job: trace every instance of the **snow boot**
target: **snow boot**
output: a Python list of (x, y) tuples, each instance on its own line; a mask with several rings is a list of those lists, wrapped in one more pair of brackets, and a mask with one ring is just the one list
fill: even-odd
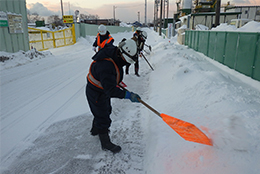
[(110, 141), (110, 137), (109, 137), (108, 133), (103, 133), (105, 134), (99, 134), (99, 138), (101, 143), (101, 146), (103, 150), (109, 150), (114, 153), (118, 153), (121, 149), (121, 147), (114, 144)]
[(95, 135), (101, 134), (107, 132), (109, 133), (111, 131), (108, 129), (101, 129), (101, 130), (95, 127), (93, 123), (91, 130), (90, 131), (90, 132), (92, 136), (97, 136)]
[(99, 132), (97, 128), (93, 126), (92, 127), (90, 131), (92, 136), (94, 136), (98, 135)]

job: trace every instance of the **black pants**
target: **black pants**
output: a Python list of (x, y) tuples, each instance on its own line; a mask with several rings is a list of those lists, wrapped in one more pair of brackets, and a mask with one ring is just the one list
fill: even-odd
[[(135, 64), (134, 63), (135, 70), (135, 74), (138, 74), (139, 68), (139, 62), (138, 58)], [(129, 74), (129, 68), (131, 64), (127, 65), (126, 66), (126, 72), (125, 70), (126, 74)]]
[(104, 133), (108, 132), (108, 128), (110, 127), (112, 120), (111, 122), (110, 115), (112, 110), (111, 103), (111, 99), (101, 92), (99, 92), (93, 89), (88, 84), (86, 87), (86, 95), (89, 106), (92, 113), (94, 117), (93, 122), (93, 126), (94, 126), (99, 129), (99, 133)]

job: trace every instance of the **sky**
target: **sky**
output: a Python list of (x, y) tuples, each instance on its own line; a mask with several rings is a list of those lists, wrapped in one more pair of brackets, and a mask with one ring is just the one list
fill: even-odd
[[(97, 15), (101, 18), (113, 18), (114, 13), (113, 6), (115, 6), (115, 18), (120, 20), (124, 22), (131, 22), (138, 21), (139, 18), (142, 23), (145, 19), (145, 0), (127, 0), (123, 1), (117, 0), (99, 0), (93, 4), (93, 1), (83, 0), (63, 0), (63, 7), (64, 15), (74, 15), (75, 10), (79, 10), (81, 14), (88, 14)], [(47, 16), (56, 14), (61, 16), (61, 5), (60, 0), (26, 0), (27, 4), (27, 8), (30, 9), (31, 13), (36, 12), (41, 16)], [(154, 7), (154, 0), (147, 0), (147, 21), (148, 23), (153, 21)], [(231, 4), (240, 5), (260, 5), (260, 0), (235, 0), (230, 2)], [(176, 10), (176, 0), (169, 0), (169, 17), (172, 17)], [(222, 1), (222, 4), (226, 3), (228, 0)]]
[[(95, 54), (91, 48), (96, 36), (88, 36), (78, 39), (76, 44), (40, 52), (33, 50), (26, 52), (21, 51), (14, 53), (0, 52), (0, 56), (11, 58), (4, 62), (0, 62), (1, 114), (0, 174), (33, 174), (37, 173), (60, 174), (69, 174), (73, 173), (84, 174), (116, 174), (120, 173), (125, 174), (184, 174), (188, 173), (197, 174), (255, 174), (260, 172), (260, 125), (260, 82), (237, 72), (186, 46), (178, 44), (176, 36), (170, 39), (162, 37), (152, 29), (144, 28), (148, 35), (146, 43), (152, 47), (151, 52), (146, 46), (144, 55), (153, 68), (153, 71), (143, 58), (139, 58), (140, 67), (139, 71), (140, 77), (134, 76), (134, 65), (130, 66), (129, 75), (124, 75), (123, 82), (127, 85), (127, 89), (140, 95), (142, 100), (159, 112), (193, 124), (212, 140), (213, 146), (187, 141), (182, 138), (158, 116), (140, 103), (133, 103), (127, 99), (111, 99), (112, 106), (110, 136), (113, 143), (120, 145), (123, 149), (119, 153), (114, 155), (110, 152), (101, 150), (100, 142), (97, 136), (91, 136), (89, 132), (91, 128), (93, 118), (85, 96), (86, 76), (92, 61), (91, 57)], [(112, 33), (116, 46), (123, 37), (132, 38), (133, 32)], [(250, 32), (253, 29), (260, 27), (260, 23), (251, 21), (239, 30)], [(221, 25), (215, 29), (223, 31), (225, 26)]]
[[(118, 0), (119, 1), (99, 1), (94, 3), (91, 1), (82, 1), (84, 0), (77, 1), (73, 1), (63, 0), (63, 9), (65, 15), (74, 14), (75, 10), (79, 10), (81, 14), (88, 14), (97, 15), (101, 18), (113, 18), (114, 14), (113, 6), (115, 6), (115, 18), (127, 22), (133, 22), (139, 20), (144, 23), (145, 9), (145, 1), (132, 1), (128, 0), (123, 2)], [(37, 1), (33, 1), (27, 0), (27, 7), (31, 12), (36, 11), (40, 14), (40, 12), (43, 16), (51, 14), (56, 14), (61, 15), (61, 5), (60, 0), (51, 1), (47, 0)], [(153, 1), (147, 0), (147, 22), (152, 22), (153, 18)], [(170, 9), (172, 15), (174, 11)], [(139, 18), (138, 17), (139, 14)]]

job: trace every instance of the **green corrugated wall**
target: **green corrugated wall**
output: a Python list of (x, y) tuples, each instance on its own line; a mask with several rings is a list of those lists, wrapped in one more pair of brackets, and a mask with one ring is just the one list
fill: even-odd
[[(75, 23), (75, 26), (76, 38), (82, 37), (86, 37), (86, 35), (91, 36), (96, 36), (98, 32), (98, 27), (99, 25), (90, 24), (80, 23)], [(113, 26), (112, 26), (106, 26), (107, 30), (112, 34), (120, 32), (131, 31), (132, 31), (132, 28), (130, 27)]]
[(260, 32), (255, 33), (243, 32), (236, 32), (214, 31), (195, 31), (191, 30), (189, 31), (185, 31), (185, 45), (195, 50), (200, 52), (213, 59), (225, 65), (256, 80), (260, 81)]
[(8, 27), (0, 27), (0, 51), (11, 52), (18, 52), (19, 50), (28, 51), (29, 49), (28, 27), (27, 24), (27, 18), (26, 1), (24, 0), (0, 0), (0, 11), (2, 11), (6, 13), (10, 13), (21, 14), (22, 16), (22, 21), (23, 33), (14, 33), (10, 34), (8, 30)]

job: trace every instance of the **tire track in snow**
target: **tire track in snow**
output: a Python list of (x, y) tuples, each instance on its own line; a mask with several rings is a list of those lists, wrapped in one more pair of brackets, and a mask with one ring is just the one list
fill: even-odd
[[(0, 82), (1, 86), (5, 85), (9, 83), (14, 82), (17, 80), (21, 80), (36, 75), (34, 74), (39, 74), (44, 73), (49, 70), (59, 68), (65, 66), (69, 63), (77, 62), (80, 59), (84, 59), (86, 58), (82, 57), (78, 59), (69, 59), (71, 60), (65, 59), (64, 60), (60, 59), (59, 61), (55, 60), (55, 64), (51, 64), (50, 66), (49, 62), (53, 59), (59, 59), (55, 57), (49, 57), (47, 58), (43, 58), (39, 60), (28, 63), (30, 64), (21, 65), (23, 66), (14, 67), (12, 67), (16, 69), (16, 71), (13, 71), (12, 68), (3, 70), (1, 72), (1, 80)], [(35, 66), (39, 68), (36, 69), (31, 69), (32, 65), (34, 68)], [(29, 68), (29, 72), (28, 70)]]
[[(39, 70), (39, 72), (33, 75), (26, 77), (26, 79), (22, 78), (13, 82), (13, 83), (5, 85), (6, 86), (1, 86), (2, 90), (3, 93), (1, 95), (3, 100), (5, 101), (3, 107), (3, 115), (1, 115), (1, 122), (3, 122), (6, 118), (11, 119), (10, 116), (13, 117), (12, 114), (16, 112), (21, 108), (22, 108), (36, 100), (44, 94), (53, 89), (56, 88), (56, 85), (61, 83), (67, 80), (69, 76), (73, 76), (73, 74), (71, 74), (70, 75), (68, 71), (67, 74), (58, 74), (60, 69), (67, 69), (65, 68), (72, 66), (70, 67), (76, 66), (75, 68), (79, 65), (81, 66), (80, 69), (84, 69), (84, 64), (73, 64), (78, 62), (70, 61), (65, 61), (67, 62), (59, 66), (55, 66), (50, 68), (48, 68), (48, 70), (43, 71)], [(42, 82), (40, 79), (45, 76), (51, 76), (48, 74), (53, 74), (53, 77), (49, 78), (47, 82)], [(14, 89), (14, 84), (19, 84), (19, 85), (16, 90), (8, 90), (10, 89)], [(26, 100), (21, 102), (20, 100), (25, 98), (24, 95), (28, 96)], [(31, 81), (33, 81), (34, 86), (31, 88), (30, 84), (32, 84)], [(74, 73), (76, 72), (72, 71), (70, 73)], [(6, 104), (10, 104), (8, 105), (6, 107)]]
[[(23, 105), (26, 107), (22, 107), (18, 109), (15, 113), (19, 114), (19, 117), (16, 118), (19, 118), (15, 120), (10, 122), (9, 124), (2, 124), (6, 126), (3, 127), (2, 125), (1, 129), (1, 133), (6, 133), (4, 132), (8, 129), (11, 129), (12, 127), (13, 126), (21, 121), (21, 120), (26, 118), (27, 117), (29, 116), (27, 115), (35, 110), (36, 110), (45, 102), (56, 96), (64, 87), (70, 85), (80, 77), (81, 78), (83, 73), (81, 72), (76, 76), (75, 80), (74, 78), (68, 81), (64, 81), (61, 83), (60, 83), (58, 87), (57, 87), (55, 83), (54, 85), (47, 89), (49, 90), (44, 92), (44, 93), (45, 94), (40, 97), (35, 98), (34, 100)], [(79, 88), (82, 89), (83, 87)], [(27, 106), (28, 108), (28, 109), (26, 108)], [(4, 122), (4, 120), (1, 121)], [(85, 71), (84, 72), (85, 74)], [(23, 111), (24, 110), (26, 111)]]
[[(49, 125), (54, 119), (58, 117), (60, 113), (74, 101), (78, 96), (82, 95), (81, 93), (85, 85), (85, 83), (78, 87), (79, 81), (81, 81), (84, 74), (85, 76), (85, 70), (76, 75), (76, 76), (68, 81), (65, 81), (58, 86), (46, 93), (42, 96), (24, 107), (17, 111), (16, 114), (19, 114), (18, 119), (5, 126), (1, 131), (2, 138), (2, 143), (1, 145), (4, 150), (3, 159), (5, 158), (10, 154), (16, 149), (15, 145), (18, 141), (9, 141), (5, 142), (5, 139), (8, 139), (9, 135), (17, 134), (21, 136), (18, 142), (22, 141), (25, 142), (30, 141), (36, 138), (40, 132), (44, 131), (45, 128), (49, 126)], [(65, 102), (59, 99), (63, 97), (64, 91), (74, 91), (71, 94), (65, 97)], [(61, 105), (57, 108), (53, 108), (52, 104), (54, 99)], [(42, 115), (41, 111), (42, 112), (46, 112), (46, 118), (37, 118), (37, 115)], [(14, 127), (22, 128), (23, 126), (24, 130), (22, 132)], [(28, 128), (28, 123), (32, 123), (30, 128)], [(78, 90), (74, 93), (75, 88)], [(29, 136), (25, 134), (29, 132)]]

